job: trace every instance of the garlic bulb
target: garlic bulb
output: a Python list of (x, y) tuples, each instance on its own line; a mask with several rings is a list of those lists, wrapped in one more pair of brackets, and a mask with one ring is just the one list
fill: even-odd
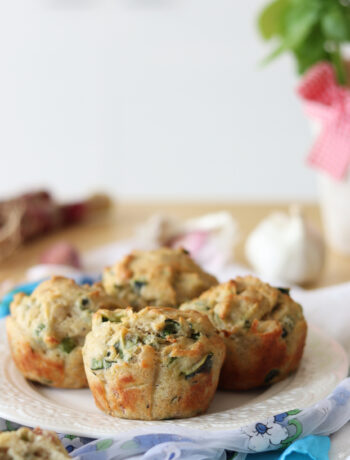
[(270, 280), (277, 280), (287, 282), (291, 284), (305, 284), (316, 280), (323, 267), (325, 255), (325, 245), (319, 232), (306, 221), (299, 208), (292, 207), (289, 214), (281, 213), (273, 213), (262, 221), (249, 236), (246, 243), (246, 257), (254, 269), (262, 276)]

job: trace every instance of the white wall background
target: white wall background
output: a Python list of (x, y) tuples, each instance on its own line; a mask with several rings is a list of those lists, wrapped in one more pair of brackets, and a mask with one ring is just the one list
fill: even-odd
[(297, 82), (292, 61), (286, 57), (264, 69), (259, 69), (259, 62), (269, 49), (256, 34), (255, 25), (257, 11), (266, 2), (258, 0), (0, 0), (0, 140), (1, 168), (0, 195), (9, 194), (32, 186), (49, 185), (62, 196), (81, 194), (91, 189), (104, 187), (123, 198), (194, 199), (217, 200), (312, 199), (315, 195), (314, 172), (305, 167), (305, 156), (310, 143), (309, 129), (294, 91)]

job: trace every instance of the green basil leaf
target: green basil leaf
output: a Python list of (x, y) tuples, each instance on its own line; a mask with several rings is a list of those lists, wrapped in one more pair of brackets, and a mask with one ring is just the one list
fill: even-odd
[(275, 59), (284, 52), (288, 50), (288, 45), (287, 47), (285, 43), (283, 43), (280, 45), (262, 61), (262, 64), (265, 65)]
[(295, 49), (302, 43), (311, 32), (314, 26), (316, 25), (320, 18), (322, 10), (322, 6), (319, 1), (309, 0), (294, 0), (293, 5), (288, 10), (285, 15), (285, 34), (284, 45), (290, 49)]
[(324, 45), (325, 41), (320, 25), (317, 25), (313, 30), (306, 40), (297, 47), (294, 51), (295, 56), (297, 60), (298, 68), (298, 72), (301, 74), (305, 73), (308, 69), (318, 62), (327, 60), (330, 61), (330, 54), (326, 50)]
[(348, 41), (350, 39), (349, 35), (350, 29), (349, 19), (345, 13), (342, 9), (340, 5), (338, 7), (335, 5), (327, 11), (322, 18), (321, 23), (322, 30), (326, 38), (327, 39), (336, 41), (340, 43)]
[(347, 75), (345, 65), (340, 49), (340, 45), (336, 44), (335, 50), (331, 54), (331, 60), (335, 69), (338, 82), (341, 85), (345, 85), (347, 81)]
[(258, 20), (258, 24), (259, 30), (264, 39), (268, 40), (277, 35), (282, 35), (284, 30), (284, 16), (286, 12), (290, 2), (289, 0), (276, 0), (271, 3), (263, 10), (259, 16)]

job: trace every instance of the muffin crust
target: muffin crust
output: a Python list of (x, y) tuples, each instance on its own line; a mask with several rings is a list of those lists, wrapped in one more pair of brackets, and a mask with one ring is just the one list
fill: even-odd
[(135, 251), (123, 258), (119, 263), (105, 269), (103, 275), (103, 283), (105, 290), (116, 298), (118, 302), (124, 306), (130, 306), (137, 310), (147, 306), (178, 307), (181, 303), (196, 297), (206, 290), (218, 283), (215, 277), (202, 270), (191, 258), (186, 250), (180, 249), (161, 248), (153, 251)]
[(96, 403), (99, 408), (110, 415), (124, 418), (150, 420), (190, 417), (204, 412), (209, 405), (216, 389), (220, 371), (224, 358), (225, 346), (206, 316), (196, 312), (183, 312), (170, 308), (156, 308), (148, 307), (136, 313), (131, 309), (110, 311), (101, 310), (94, 314), (92, 331), (88, 334), (83, 351), (83, 356), (87, 378)]
[(38, 428), (32, 430), (23, 427), (15, 431), (0, 433), (0, 460), (65, 460), (71, 458), (66, 451), (55, 433), (49, 431), (45, 431)]
[(30, 296), (23, 294), (17, 294), (11, 305), (11, 316), (7, 318), (6, 325), (9, 342), (13, 358), (17, 367), (26, 378), (51, 386), (65, 388), (78, 388), (88, 386), (83, 366), (81, 350), (84, 343), (86, 334), (91, 330), (92, 314), (100, 308), (114, 308), (118, 306), (115, 300), (106, 294), (100, 285), (88, 286), (79, 286), (71, 279), (60, 277), (55, 277), (50, 280), (42, 282)]
[(194, 310), (207, 314), (210, 320), (225, 341), (227, 352), (220, 378), (219, 388), (230, 390), (245, 390), (274, 383), (281, 380), (297, 369), (301, 359), (306, 339), (307, 327), (300, 305), (293, 301), (286, 289), (274, 288), (252, 276), (240, 277), (212, 288), (198, 298), (184, 304), (179, 308), (183, 311)]

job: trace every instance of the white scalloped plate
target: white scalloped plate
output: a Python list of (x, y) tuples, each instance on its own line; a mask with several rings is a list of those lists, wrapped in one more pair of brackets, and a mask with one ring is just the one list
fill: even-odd
[(30, 426), (39, 426), (59, 432), (91, 437), (108, 436), (141, 428), (151, 428), (156, 425), (168, 430), (175, 426), (191, 429), (214, 430), (226, 430), (235, 428), (296, 408), (304, 408), (318, 402), (329, 394), (341, 380), (347, 376), (348, 368), (348, 360), (345, 352), (339, 344), (313, 327), (309, 328), (307, 344), (299, 370), (291, 377), (267, 389), (247, 392), (217, 392), (209, 410), (205, 415), (187, 419), (150, 422), (125, 420), (107, 416), (96, 408), (91, 394), (88, 389), (78, 390), (62, 390), (49, 388), (26, 381), (15, 367), (10, 355), (5, 333), (4, 321), (0, 320), (0, 416), (14, 422)]

